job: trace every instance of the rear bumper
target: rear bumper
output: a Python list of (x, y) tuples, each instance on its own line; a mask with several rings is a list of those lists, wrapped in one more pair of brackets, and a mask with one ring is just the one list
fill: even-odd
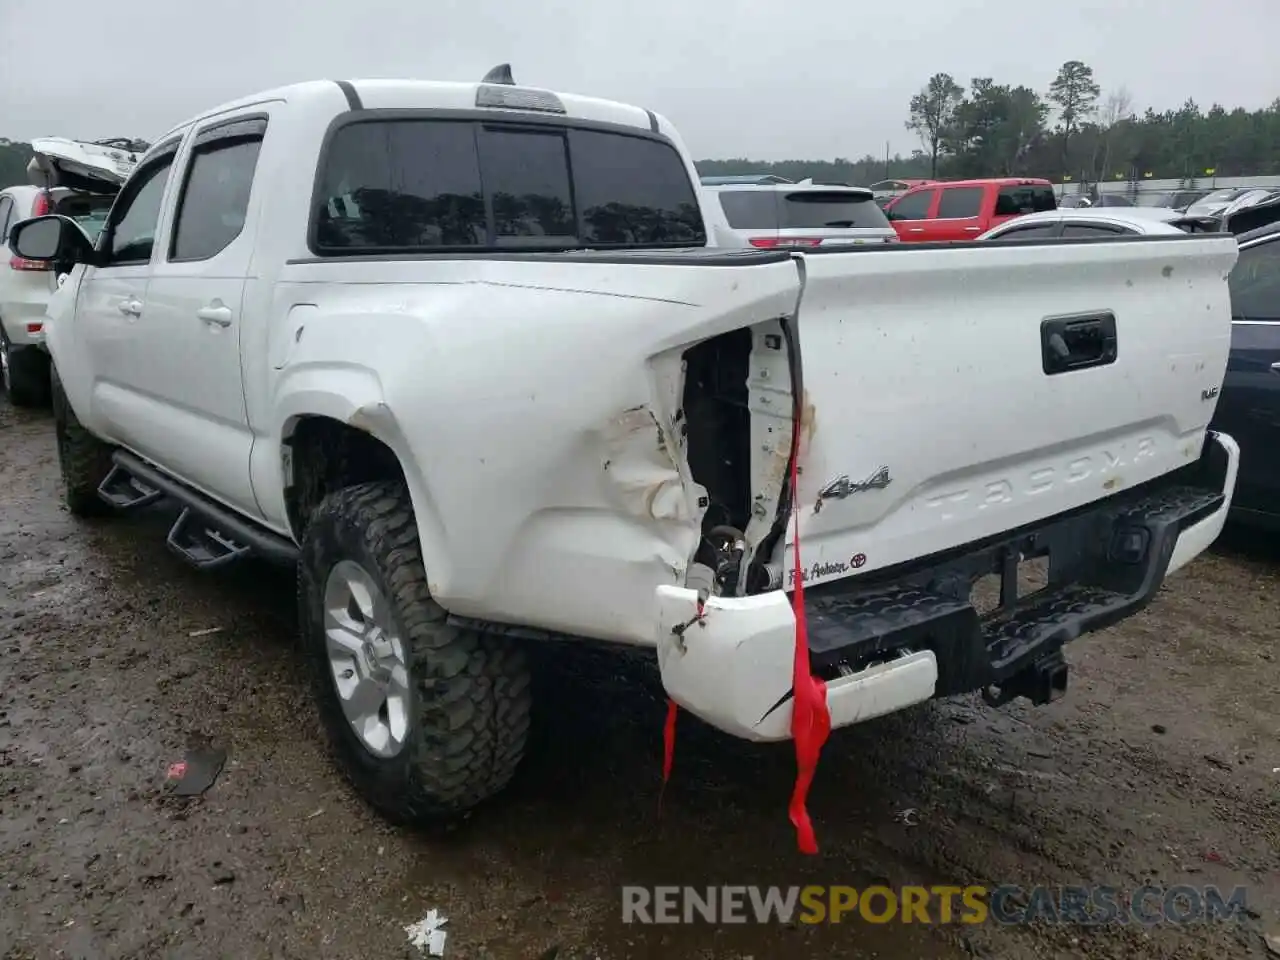
[(0, 322), (10, 343), (15, 346), (43, 345), (45, 339), (44, 330), (48, 293), (45, 289), (42, 297), (35, 295), (18, 299), (7, 300), (0, 304)]
[[(805, 591), (811, 665), (826, 681), (832, 728), (858, 723), (931, 698), (991, 688), (1018, 690), (1018, 680), (1058, 657), (1065, 642), (1128, 618), (1150, 603), (1166, 576), (1182, 568), (1215, 541), (1226, 522), (1239, 463), (1239, 448), (1231, 436), (1209, 433), (1199, 462), (1147, 485), (962, 551), (908, 565), (869, 582), (861, 579), (838, 581)], [(719, 729), (745, 739), (770, 742), (790, 737), (795, 622), (789, 594), (779, 590), (749, 597), (711, 597), (698, 619), (696, 592), (682, 587), (658, 587), (658, 656), (664, 687), (675, 702)], [(1016, 592), (1018, 559), (1048, 555), (1049, 585), (1020, 601), (1010, 592), (1000, 613), (982, 619), (969, 601), (972, 583), (986, 574), (1004, 572)]]

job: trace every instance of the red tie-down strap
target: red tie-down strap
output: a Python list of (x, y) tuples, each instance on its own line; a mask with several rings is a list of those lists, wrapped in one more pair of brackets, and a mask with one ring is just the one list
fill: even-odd
[(799, 850), (806, 854), (816, 854), (818, 850), (815, 834), (806, 808), (807, 795), (814, 778), (821, 751), (831, 730), (825, 682), (811, 674), (803, 589), (799, 523), (798, 468), (801, 425), (798, 419), (794, 425), (793, 451), (790, 474), (791, 502), (794, 524), (793, 546), (795, 578), (793, 605), (796, 626), (793, 673), (793, 711), (791, 729), (796, 751), (797, 776), (789, 808), (790, 818), (796, 830)]
[[(821, 750), (830, 733), (830, 716), (827, 703), (825, 682), (811, 674), (800, 554), (798, 470), (801, 423), (798, 417), (793, 426), (794, 431), (789, 482), (794, 524), (794, 553), (795, 587), (793, 595), (793, 607), (796, 624), (793, 670), (793, 709), (791, 729), (797, 758), (797, 776), (789, 806), (790, 819), (796, 829), (799, 852), (812, 855), (818, 852), (816, 837), (806, 807), (807, 795), (814, 778)], [(664, 726), (664, 754), (662, 772), (662, 788), (659, 799), (659, 814), (673, 763), (678, 705), (669, 698)], [(697, 613), (700, 619), (703, 612), (700, 603)]]

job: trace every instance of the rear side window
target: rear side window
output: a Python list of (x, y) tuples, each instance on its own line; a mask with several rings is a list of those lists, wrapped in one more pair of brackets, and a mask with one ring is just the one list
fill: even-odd
[(7, 195), (0, 195), (0, 241), (7, 240), (9, 224), (13, 218), (14, 205), (12, 199)]
[(1057, 209), (1057, 205), (1052, 186), (1048, 185), (1018, 185), (1001, 187), (998, 193), (995, 212), (995, 216), (1011, 216)]
[(926, 190), (915, 193), (905, 194), (890, 208), (891, 219), (898, 220), (918, 220), (927, 218), (936, 190)]
[(231, 244), (242, 231), (246, 220), (257, 161), (262, 141), (260, 131), (249, 135), (215, 136), (202, 144), (197, 137), (179, 199), (170, 254), (171, 261), (198, 261), (212, 258)]
[(781, 228), (816, 229), (891, 229), (887, 218), (869, 194), (835, 191), (828, 192), (810, 191), (798, 191), (785, 194), (781, 206)]
[(1056, 223), (1036, 224), (1012, 228), (997, 235), (994, 240), (1019, 240), (1049, 237), (1054, 236), (1058, 226), (1057, 222)]
[(984, 191), (983, 187), (958, 187), (943, 189), (937, 215), (938, 219), (954, 219), (973, 218), (980, 215)]
[(1114, 237), (1118, 235), (1128, 234), (1134, 232), (1124, 228), (1092, 224), (1075, 224), (1069, 223), (1064, 226), (1062, 234), (1063, 238), (1070, 238), (1091, 237), (1095, 238), (1104, 237)]
[(779, 227), (778, 198), (776, 192), (771, 190), (720, 191), (718, 195), (723, 210), (730, 226), (735, 229), (757, 229), (774, 230)]
[(324, 155), (315, 206), (315, 249), (323, 253), (424, 252), (453, 249), (502, 248), (678, 247), (705, 245), (706, 237), (697, 197), (681, 156), (668, 142), (623, 133), (550, 126), (535, 127), (448, 120), (412, 119), (353, 123), (338, 129)]

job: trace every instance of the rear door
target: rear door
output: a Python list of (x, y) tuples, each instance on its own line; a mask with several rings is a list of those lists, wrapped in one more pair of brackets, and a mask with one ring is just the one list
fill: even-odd
[(200, 483), (205, 491), (247, 513), (258, 514), (248, 470), (252, 438), (247, 415), (240, 360), (242, 301), (250, 265), (262, 188), (255, 189), (256, 163), (268, 129), (270, 105), (260, 104), (196, 128), (180, 161), (181, 175), (173, 177), (176, 196), (161, 235), (161, 250), (154, 262), (147, 295), (148, 327), (146, 338), (135, 345), (137, 362), (129, 382), (139, 411), (145, 409), (145, 426), (135, 431), (139, 452), (157, 461), (179, 477)]
[(940, 241), (958, 241), (975, 239), (984, 231), (982, 213), (989, 188), (981, 185), (942, 187), (935, 218), (926, 225), (926, 239)]
[(1231, 354), (1213, 425), (1235, 438), (1241, 447), (1241, 461), (1233, 507), (1280, 516), (1280, 233), (1242, 248), (1229, 279), (1233, 317)]
[(929, 188), (904, 194), (892, 203), (886, 210), (890, 222), (903, 242), (924, 242), (927, 238), (928, 223), (936, 206), (937, 196), (939, 192), (936, 188)]
[(779, 227), (778, 234), (780, 245), (809, 247), (875, 243), (898, 239), (882, 209), (877, 205), (871, 192), (859, 190), (793, 190), (780, 189), (773, 191), (777, 199)]

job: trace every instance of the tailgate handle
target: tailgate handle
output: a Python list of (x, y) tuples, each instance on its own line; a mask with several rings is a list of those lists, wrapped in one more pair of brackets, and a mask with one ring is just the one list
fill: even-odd
[(1118, 353), (1116, 321), (1114, 313), (1104, 312), (1045, 318), (1041, 324), (1042, 365), (1044, 374), (1050, 375), (1114, 363)]

